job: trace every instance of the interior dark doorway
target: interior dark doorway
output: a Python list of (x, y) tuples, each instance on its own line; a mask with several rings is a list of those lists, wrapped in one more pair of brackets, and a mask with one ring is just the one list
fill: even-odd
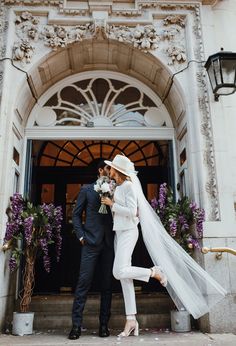
[[(74, 291), (78, 275), (80, 260), (80, 245), (73, 230), (72, 219), (72, 213), (81, 185), (90, 183), (96, 180), (96, 164), (100, 158), (111, 159), (117, 154), (122, 152), (134, 162), (147, 199), (150, 200), (157, 195), (160, 184), (164, 182), (174, 186), (172, 141), (164, 140), (156, 141), (140, 140), (98, 140), (94, 141), (90, 140), (83, 141), (79, 140), (53, 140), (47, 141), (33, 140), (31, 150), (32, 173), (31, 184), (31, 199), (36, 203), (52, 203), (62, 206), (64, 217), (62, 231), (63, 240), (62, 253), (60, 264), (53, 263), (51, 274), (46, 274), (39, 260), (36, 265), (36, 281), (34, 293), (39, 294), (69, 293)], [(152, 263), (140, 235), (133, 257), (133, 264), (150, 267)], [(135, 282), (136, 291), (150, 291), (163, 289), (155, 282), (144, 283)], [(96, 274), (90, 291), (95, 292), (99, 291), (99, 278)], [(114, 292), (120, 291), (120, 283), (114, 279)]]

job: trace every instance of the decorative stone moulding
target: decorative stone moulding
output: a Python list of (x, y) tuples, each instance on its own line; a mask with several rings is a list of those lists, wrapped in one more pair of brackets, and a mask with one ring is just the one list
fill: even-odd
[(176, 43), (167, 50), (167, 54), (171, 59), (170, 64), (177, 63), (182, 63), (186, 61), (186, 53), (184, 47), (177, 47), (176, 38), (181, 32), (185, 26), (185, 22), (183, 16), (169, 16), (163, 19), (163, 26), (170, 26), (170, 28), (164, 30), (160, 29), (153, 25), (137, 25), (135, 28), (127, 25), (108, 25), (104, 19), (98, 20), (96, 19), (92, 24), (90, 23), (73, 26), (51, 25), (40, 25), (40, 21), (38, 17), (34, 16), (30, 12), (26, 11), (18, 15), (15, 20), (16, 30), (16, 34), (20, 40), (14, 44), (13, 53), (13, 59), (25, 61), (29, 63), (33, 54), (34, 48), (29, 41), (34, 41), (43, 40), (45, 45), (55, 50), (59, 48), (63, 48), (70, 44), (91, 38), (96, 39), (114, 39), (132, 45), (136, 48), (146, 52), (151, 50), (155, 50), (159, 48), (159, 42), (166, 40)]

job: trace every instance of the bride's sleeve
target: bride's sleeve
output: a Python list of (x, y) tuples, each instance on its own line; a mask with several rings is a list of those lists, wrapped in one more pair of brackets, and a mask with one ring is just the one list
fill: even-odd
[(112, 212), (116, 213), (120, 215), (132, 218), (136, 216), (137, 214), (137, 198), (136, 194), (132, 185), (132, 183), (128, 183), (130, 184), (127, 184), (125, 194), (125, 206), (123, 205), (121, 205), (116, 202), (113, 204), (112, 208)]

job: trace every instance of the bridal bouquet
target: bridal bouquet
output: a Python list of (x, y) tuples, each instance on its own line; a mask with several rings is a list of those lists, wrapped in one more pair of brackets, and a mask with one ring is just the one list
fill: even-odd
[[(105, 176), (103, 176), (97, 179), (95, 186), (94, 184), (94, 189), (100, 196), (101, 197), (108, 197), (112, 198), (115, 190), (116, 185), (114, 180), (110, 180), (109, 177)], [(106, 205), (102, 204), (101, 205), (98, 212), (102, 214), (106, 214), (108, 213), (107, 210)]]

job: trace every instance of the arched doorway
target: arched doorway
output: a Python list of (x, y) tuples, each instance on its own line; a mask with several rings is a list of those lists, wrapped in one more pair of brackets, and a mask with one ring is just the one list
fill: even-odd
[[(71, 239), (66, 239), (68, 234), (67, 229), (71, 233), (72, 227), (68, 216), (78, 192), (80, 184), (89, 183), (93, 177), (91, 168), (98, 157), (110, 158), (121, 151), (134, 160), (140, 172), (146, 194), (148, 198), (156, 192), (160, 183), (166, 181), (174, 186), (176, 179), (175, 137), (176, 113), (183, 113), (181, 98), (176, 101), (176, 108), (168, 111), (162, 100), (169, 106), (169, 97), (173, 97), (176, 86), (172, 87), (171, 94), (168, 85), (168, 71), (164, 73), (159, 85), (157, 79), (151, 81), (152, 77), (142, 76), (136, 65), (128, 73), (114, 72), (114, 65), (110, 60), (106, 70), (100, 68), (105, 66), (97, 62), (97, 70), (84, 71), (64, 78), (68, 71), (60, 78), (54, 78), (47, 81), (46, 66), (43, 62), (31, 75), (31, 83), (36, 82), (35, 75), (40, 74), (37, 83), (42, 83), (41, 88), (38, 84), (38, 92), (41, 96), (28, 117), (25, 131), (27, 143), (26, 168), (25, 190), (37, 201), (44, 201), (49, 202), (53, 194), (53, 201), (57, 204), (62, 204), (64, 209), (65, 221), (64, 227), (65, 243), (71, 243)], [(56, 268), (50, 278), (38, 268), (37, 277), (36, 291), (41, 293), (62, 291), (73, 288), (77, 276), (78, 262), (66, 255), (64, 264)], [(137, 262), (141, 256), (142, 265), (148, 264), (149, 260), (142, 245), (138, 245)], [(126, 45), (125, 49), (128, 54), (132, 53), (132, 59), (136, 60), (140, 53), (129, 49)], [(77, 268), (72, 269), (72, 274), (67, 273), (68, 262), (77, 263)], [(160, 63), (155, 66), (156, 58), (149, 56), (149, 62), (160, 72)], [(47, 62), (52, 68), (51, 61), (63, 56), (59, 53), (50, 56)], [(95, 50), (101, 48), (97, 42), (91, 47)], [(110, 50), (119, 44), (117, 42), (106, 48)], [(78, 253), (78, 244), (72, 239), (73, 244)], [(70, 47), (74, 54), (78, 47)], [(90, 162), (85, 158), (90, 156)], [(94, 149), (96, 145), (100, 150)], [(142, 55), (145, 60), (147, 55)], [(159, 92), (155, 90), (155, 84)], [(164, 79), (167, 84), (163, 84)], [(58, 272), (63, 275), (58, 276)], [(151, 153), (156, 150), (155, 154)]]
[[(74, 290), (78, 276), (79, 265), (80, 261), (80, 245), (73, 230), (72, 219), (72, 213), (77, 197), (79, 191), (82, 184), (90, 183), (96, 180), (96, 163), (102, 158), (111, 159), (118, 153), (122, 153), (129, 157), (135, 164), (136, 169), (139, 171), (139, 177), (148, 200), (150, 200), (156, 196), (160, 183), (167, 182), (173, 185), (173, 166), (170, 159), (171, 148), (171, 141), (165, 140), (154, 141), (144, 140), (123, 140), (93, 141), (71, 140), (65, 141), (60, 140), (54, 141), (34, 141), (32, 148), (33, 165), (32, 188), (32, 198), (38, 203), (54, 203), (62, 206), (63, 210), (64, 220), (62, 230), (63, 239), (62, 254), (61, 260), (59, 264), (54, 263), (52, 273), (50, 274), (45, 273), (42, 266), (39, 261), (36, 270), (36, 280), (35, 293), (47, 293), (70, 292)], [(133, 258), (134, 263), (145, 266), (151, 266), (151, 261), (146, 251), (141, 237), (136, 247)], [(136, 285), (139, 290), (152, 290), (152, 285), (148, 285), (137, 282)], [(99, 279), (95, 279), (91, 291), (99, 291)], [(119, 282), (114, 280), (113, 288), (115, 292), (120, 289)]]

